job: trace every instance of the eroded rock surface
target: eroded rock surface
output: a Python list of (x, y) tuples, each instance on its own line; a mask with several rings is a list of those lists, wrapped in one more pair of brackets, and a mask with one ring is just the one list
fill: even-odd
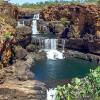
[(81, 37), (85, 35), (83, 34), (89, 33), (87, 34), (91, 34), (94, 35), (95, 33), (98, 39), (100, 34), (99, 30), (100, 32), (100, 17), (99, 19), (100, 13), (100, 6), (94, 5), (80, 5), (71, 4), (67, 5), (63, 5), (49, 6), (48, 8), (41, 11), (42, 18), (46, 21), (60, 21), (62, 17), (63, 18), (66, 18), (68, 23), (68, 20), (73, 27), (74, 35), (74, 37), (78, 37), (82, 36)]
[(12, 66), (6, 67), (3, 69), (4, 71), (4, 74), (2, 70), (2, 73), (0, 71), (0, 96), (0, 100), (46, 100), (46, 88), (45, 84), (39, 81), (34, 80), (35, 76), (34, 73), (31, 72), (30, 69), (33, 63), (34, 63), (33, 56), (32, 54), (28, 54), (25, 58), (27, 59), (25, 60), (26, 59), (18, 60), (17, 58), (16, 62)]
[(46, 100), (46, 91), (45, 84), (38, 81), (33, 80), (35, 81), (28, 81), (30, 80), (22, 82), (20, 81), (7, 81), (4, 85), (3, 83), (0, 87), (0, 100)]

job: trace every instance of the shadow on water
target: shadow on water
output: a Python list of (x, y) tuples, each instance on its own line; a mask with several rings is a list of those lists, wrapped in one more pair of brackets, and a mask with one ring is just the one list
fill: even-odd
[(95, 69), (97, 65), (95, 62), (90, 62), (85, 60), (73, 58), (69, 59), (57, 60), (43, 60), (36, 62), (35, 63), (32, 68), (33, 69), (31, 69), (34, 74), (35, 72), (36, 79), (46, 83), (47, 87), (49, 88), (53, 88), (58, 85), (62, 85), (66, 83), (70, 82), (71, 79), (77, 77), (81, 78), (87, 75), (90, 71), (90, 69)]

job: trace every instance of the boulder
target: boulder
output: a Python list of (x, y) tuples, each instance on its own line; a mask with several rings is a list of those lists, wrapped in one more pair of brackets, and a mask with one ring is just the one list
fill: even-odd
[(42, 51), (43, 52), (35, 53), (34, 54), (34, 60), (38, 61), (43, 59), (47, 59), (46, 53)]
[(21, 60), (17, 60), (15, 64), (14, 63), (15, 70), (14, 74), (15, 72), (15, 76), (18, 80), (23, 81), (29, 80), (33, 80), (35, 77), (34, 73), (31, 72), (30, 69), (31, 68), (33, 63), (34, 63), (34, 61), (32, 57), (32, 54), (28, 54), (26, 57), (26, 61)]
[(24, 49), (20, 47), (17, 47), (16, 50), (16, 58), (22, 60), (20, 59), (25, 59), (25, 58), (27, 55), (27, 51)]
[(64, 25), (59, 23), (57, 24), (55, 24), (55, 31), (58, 33), (62, 32), (64, 29)]
[(36, 46), (32, 44), (31, 44), (27, 46), (26, 49), (28, 52), (34, 52), (36, 50)]

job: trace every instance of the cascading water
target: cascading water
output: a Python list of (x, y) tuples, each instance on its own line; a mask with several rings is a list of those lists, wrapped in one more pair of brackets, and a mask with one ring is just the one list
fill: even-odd
[(51, 49), (50, 39), (45, 39), (45, 45), (44, 43), (45, 47), (45, 50), (47, 50)]
[(39, 20), (39, 14), (35, 14), (33, 18), (32, 27), (32, 34), (34, 35), (39, 34), (38, 30), (37, 29), (37, 20)]
[(38, 30), (37, 29), (37, 20), (33, 20), (32, 29), (32, 34), (34, 35), (39, 34)]
[(21, 27), (24, 26), (24, 21), (22, 21), (22, 24), (19, 20), (17, 23), (17, 27)]
[(45, 39), (45, 47), (44, 52), (45, 50), (47, 54), (47, 58), (50, 59), (54, 60), (59, 59), (63, 59), (63, 53), (58, 51), (57, 48), (57, 39)]
[(23, 19), (22, 24), (24, 26), (25, 26), (24, 21)]
[(64, 52), (65, 44), (66, 43), (65, 39), (62, 39), (62, 52)]
[(56, 50), (57, 48), (57, 39), (50, 39), (51, 43), (51, 49), (52, 49)]

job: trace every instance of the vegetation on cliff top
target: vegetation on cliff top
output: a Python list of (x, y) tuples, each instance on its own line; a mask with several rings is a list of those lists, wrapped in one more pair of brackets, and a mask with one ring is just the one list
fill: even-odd
[(20, 6), (23, 8), (32, 8), (36, 9), (43, 8), (47, 7), (51, 5), (65, 4), (72, 3), (84, 3), (82, 4), (87, 3), (91, 3), (100, 4), (100, 0), (70, 0), (72, 1), (60, 0), (61, 1), (57, 0), (53, 0), (55, 1), (51, 1), (39, 2), (35, 3), (37, 4), (31, 3), (25, 3)]

